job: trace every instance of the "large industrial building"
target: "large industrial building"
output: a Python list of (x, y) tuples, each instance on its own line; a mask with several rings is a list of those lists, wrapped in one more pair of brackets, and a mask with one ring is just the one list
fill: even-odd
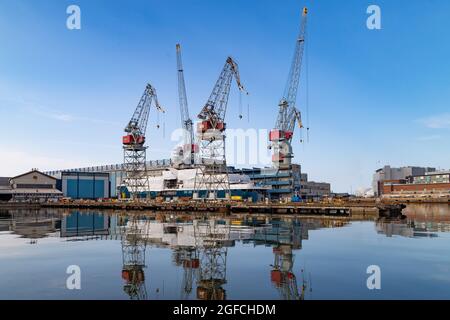
[(425, 197), (429, 198), (450, 197), (450, 171), (436, 171), (434, 172), (426, 172), (425, 174), (407, 177), (406, 179), (383, 181), (382, 186), (382, 197), (389, 198), (408, 198), (412, 197), (416, 198)]
[(411, 166), (396, 168), (387, 165), (377, 170), (376, 171), (373, 176), (372, 186), (375, 196), (381, 196), (383, 193), (383, 186), (384, 182), (405, 180), (409, 177), (423, 175), (430, 172), (435, 172), (436, 170), (435, 168), (425, 167), (419, 167)]
[(0, 178), (0, 201), (29, 202), (41, 202), (57, 200), (62, 197), (62, 192), (57, 189), (57, 179), (34, 169), (29, 172), (10, 178)]
[[(246, 200), (255, 202), (266, 199), (275, 200), (289, 200), (296, 195), (306, 200), (319, 200), (323, 197), (330, 195), (331, 191), (330, 184), (308, 181), (307, 174), (301, 172), (301, 166), (294, 164), (291, 171), (278, 171), (272, 168), (262, 168), (240, 169), (233, 167), (228, 167), (231, 196), (236, 196)], [(123, 165), (108, 165), (46, 172), (50, 175), (62, 180), (62, 189), (64, 196), (76, 199), (87, 199), (113, 197), (119, 197), (124, 190), (120, 188), (126, 174)], [(160, 196), (166, 199), (193, 198), (195, 179), (198, 173), (197, 169), (175, 169), (171, 160), (147, 161), (147, 172), (149, 180), (149, 196), (153, 198)]]

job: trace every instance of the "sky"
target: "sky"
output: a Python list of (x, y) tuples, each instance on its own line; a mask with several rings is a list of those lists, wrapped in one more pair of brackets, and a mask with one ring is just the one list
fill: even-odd
[[(249, 94), (240, 101), (236, 86), (232, 86), (227, 113), (227, 127), (231, 129), (257, 130), (264, 133), (275, 125), (279, 99), (283, 93), (291, 61), (303, 6), (309, 7), (306, 45), (297, 103), (309, 132), (296, 130), (293, 143), (295, 162), (300, 164), (311, 180), (330, 182), (334, 192), (350, 192), (370, 186), (373, 172), (384, 165), (399, 166), (413, 165), (450, 169), (450, 149), (444, 148), (450, 136), (450, 64), (448, 60), (450, 53), (450, 2), (445, 0), (350, 0), (346, 1), (266, 0), (146, 0), (115, 1), (97, 0), (0, 0), (0, 176), (11, 176), (33, 169), (48, 170), (117, 163), (122, 162), (121, 135), (148, 82), (156, 88), (159, 100), (167, 112), (158, 116), (152, 109), (147, 136), (148, 146), (147, 159), (169, 159), (175, 144), (172, 134), (181, 125), (178, 101), (175, 44), (181, 42), (190, 115), (194, 119), (208, 98), (227, 56), (231, 55), (239, 64), (241, 79)], [(66, 27), (67, 7), (73, 4), (81, 8), (81, 30), (70, 30)], [(381, 30), (369, 30), (366, 25), (368, 5), (377, 4), (381, 10)], [(241, 163), (228, 159), (229, 164), (244, 167), (269, 165), (269, 157), (262, 157), (255, 163)], [(237, 145), (236, 152), (247, 148)], [(242, 107), (243, 119), (238, 117)]]

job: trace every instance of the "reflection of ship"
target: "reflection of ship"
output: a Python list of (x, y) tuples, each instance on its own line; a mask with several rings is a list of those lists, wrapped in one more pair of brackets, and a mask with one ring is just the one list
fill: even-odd
[(133, 216), (123, 228), (123, 233), (121, 241), (122, 247), (123, 266), (122, 271), (122, 277), (125, 282), (124, 287), (124, 291), (129, 295), (130, 299), (137, 300), (147, 300), (147, 295), (145, 283), (145, 277), (144, 268), (146, 267), (145, 262), (145, 254), (147, 241), (145, 231), (146, 233), (147, 228), (140, 228), (141, 220), (139, 223), (137, 218)]

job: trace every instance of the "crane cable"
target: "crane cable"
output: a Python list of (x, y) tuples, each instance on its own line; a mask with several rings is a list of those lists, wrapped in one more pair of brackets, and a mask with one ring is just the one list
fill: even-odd
[[(306, 67), (306, 135), (307, 135), (306, 139), (309, 144), (309, 128), (310, 130), (309, 123), (309, 40), (307, 40), (305, 45)], [(306, 36), (310, 40), (310, 36), (308, 34), (308, 30), (306, 27), (305, 34), (305, 38)]]
[(239, 119), (242, 119), (243, 118), (243, 114), (242, 99), (242, 93), (239, 89)]

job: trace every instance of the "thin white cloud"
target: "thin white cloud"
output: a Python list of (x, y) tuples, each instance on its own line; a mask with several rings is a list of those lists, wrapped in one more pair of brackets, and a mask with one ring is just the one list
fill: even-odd
[(99, 119), (79, 116), (68, 113), (58, 111), (53, 108), (45, 107), (38, 103), (30, 100), (26, 100), (19, 96), (14, 98), (6, 97), (0, 97), (0, 105), (3, 105), (14, 108), (18, 108), (24, 112), (31, 113), (35, 115), (62, 122), (73, 122), (77, 121), (84, 122), (88, 122), (96, 124), (103, 124), (107, 125), (120, 126), (121, 124), (115, 121), (111, 121), (103, 119)]
[(0, 176), (14, 176), (28, 171), (33, 168), (37, 168), (43, 171), (48, 170), (72, 168), (88, 166), (86, 161), (67, 160), (54, 157), (46, 156), (30, 152), (9, 149), (7, 150), (0, 150), (0, 159), (2, 159), (2, 166), (0, 169)]
[(437, 140), (441, 139), (441, 136), (439, 135), (431, 135), (427, 136), (423, 136), (416, 139), (419, 141), (422, 141), (423, 142)]
[(75, 119), (72, 115), (64, 113), (58, 113), (50, 110), (46, 110), (39, 108), (32, 108), (28, 107), (27, 110), (37, 115), (51, 119), (63, 122), (70, 122), (74, 120)]
[(85, 117), (76, 116), (71, 114), (65, 113), (60, 113), (54, 110), (37, 107), (28, 107), (27, 109), (32, 112), (38, 115), (55, 120), (63, 122), (73, 122), (77, 121), (86, 122), (97, 124), (103, 124), (117, 126), (121, 125), (117, 122), (100, 119)]
[(427, 128), (436, 129), (450, 129), (450, 113), (446, 113), (438, 115), (432, 116), (425, 118), (419, 120), (419, 122), (426, 126)]

